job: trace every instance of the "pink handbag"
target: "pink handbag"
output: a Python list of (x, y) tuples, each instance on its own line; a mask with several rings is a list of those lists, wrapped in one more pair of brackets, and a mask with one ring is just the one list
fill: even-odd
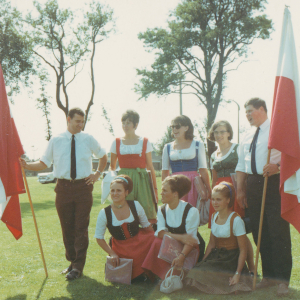
[(114, 268), (112, 262), (112, 258), (108, 256), (107, 255), (107, 260), (105, 266), (105, 281), (116, 282), (130, 285), (131, 283), (132, 269), (133, 259), (130, 259), (120, 258), (120, 265)]
[[(163, 239), (158, 256), (158, 258), (165, 260), (167, 262), (172, 263), (172, 262), (182, 251), (184, 246), (182, 243), (167, 235), (163, 235)], [(199, 254), (199, 250), (195, 248), (192, 249), (192, 250), (187, 256), (184, 261), (183, 269), (188, 270), (192, 269), (197, 262), (198, 260)]]

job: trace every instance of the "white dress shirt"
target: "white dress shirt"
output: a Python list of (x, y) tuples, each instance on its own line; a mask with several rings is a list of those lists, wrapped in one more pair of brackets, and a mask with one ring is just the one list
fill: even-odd
[[(179, 227), (181, 224), (183, 215), (187, 202), (180, 200), (178, 205), (174, 210), (170, 209), (168, 204), (166, 204), (166, 217), (168, 222), (168, 226), (175, 228)], [(187, 215), (186, 222), (186, 227), (185, 227), (187, 234), (191, 235), (198, 240), (197, 235), (198, 227), (200, 223), (200, 219), (199, 212), (195, 207), (191, 207)], [(155, 233), (156, 237), (160, 231), (168, 231), (166, 224), (165, 219), (161, 211), (161, 207), (159, 207), (157, 214), (157, 229)]]
[[(179, 160), (189, 160), (195, 158), (196, 154), (196, 142), (197, 141), (193, 140), (189, 148), (180, 150), (174, 149), (174, 142), (171, 143), (170, 150), (170, 160), (174, 161)], [(201, 168), (207, 168), (205, 149), (205, 148), (204, 144), (200, 141), (199, 140), (198, 159), (198, 169)], [(162, 160), (162, 170), (170, 170), (170, 166), (169, 157), (167, 149), (167, 143), (164, 147), (163, 151)]]
[[(98, 239), (104, 239), (105, 232), (107, 227), (107, 220), (106, 215), (104, 207), (100, 212), (98, 216), (96, 226), (95, 235), (94, 237)], [(143, 229), (144, 228), (148, 227), (151, 225), (148, 220), (144, 210), (140, 203), (138, 201), (134, 201), (134, 203), (136, 208), (140, 223)], [(111, 208), (112, 216), (112, 225), (115, 226), (120, 226), (124, 223), (130, 223), (134, 221), (134, 217), (130, 209), (130, 216), (126, 219), (122, 220), (118, 220), (115, 215), (112, 209)]]
[[(230, 236), (230, 224), (231, 216), (236, 212), (232, 212), (229, 216), (225, 223), (226, 224), (220, 225), (216, 224), (215, 221), (219, 213), (220, 212), (217, 212), (212, 219), (211, 226), (211, 231), (214, 236), (218, 238), (229, 238)], [(244, 221), (242, 220), (240, 216), (236, 216), (233, 222), (233, 232), (234, 236), (238, 236), (245, 235), (246, 233)]]
[[(72, 135), (67, 129), (67, 131), (56, 136), (51, 139), (44, 154), (40, 160), (48, 166), (46, 167), (50, 167), (52, 162), (54, 166), (54, 177), (61, 179), (71, 179), (70, 175), (71, 163), (71, 147)], [(102, 158), (106, 153), (105, 149), (101, 148), (100, 144), (96, 140), (94, 137), (86, 133), (81, 132), (74, 135), (75, 137), (76, 170), (76, 180), (85, 178), (89, 176), (92, 172), (92, 157), (93, 153), (97, 158)]]
[[(256, 147), (255, 157), (257, 173), (261, 175), (263, 174), (263, 167), (267, 164), (268, 148), (268, 142), (270, 127), (270, 120), (268, 119), (260, 126)], [(250, 146), (257, 128), (256, 126), (250, 133), (248, 133), (240, 145), (239, 150), (239, 158), (237, 166), (235, 171), (240, 171), (248, 174), (252, 174), (251, 165), (251, 152), (249, 152)], [(272, 148), (271, 152), (270, 161), (271, 164), (275, 164), (280, 163), (281, 159), (281, 152)]]

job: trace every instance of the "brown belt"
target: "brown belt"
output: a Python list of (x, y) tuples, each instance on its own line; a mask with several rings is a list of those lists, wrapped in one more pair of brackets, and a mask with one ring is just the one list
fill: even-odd
[(86, 181), (85, 179), (80, 179), (78, 180), (74, 179), (76, 180), (70, 179), (57, 179), (58, 182), (65, 183), (79, 184)]

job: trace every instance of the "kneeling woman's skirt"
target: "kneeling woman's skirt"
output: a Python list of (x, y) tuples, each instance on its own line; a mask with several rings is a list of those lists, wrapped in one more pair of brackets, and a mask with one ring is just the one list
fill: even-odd
[[(154, 231), (149, 231), (145, 229), (140, 229), (137, 235), (134, 236), (125, 240), (118, 240), (112, 237), (112, 248), (117, 255), (121, 258), (133, 259), (132, 278), (133, 279), (145, 272), (144, 271), (141, 266), (154, 240)], [(127, 226), (124, 226), (125, 222), (122, 226), (124, 232), (126, 236), (128, 231)], [(128, 233), (129, 237), (131, 235)]]
[(238, 291), (245, 291), (243, 292), (251, 291), (252, 281), (246, 266), (244, 267), (238, 284), (229, 287), (229, 278), (234, 276), (238, 265), (239, 249), (228, 250), (224, 248), (219, 249), (215, 247), (211, 252), (206, 259), (198, 263), (187, 275), (185, 281), (186, 285), (195, 287), (201, 291), (210, 294), (229, 294)]

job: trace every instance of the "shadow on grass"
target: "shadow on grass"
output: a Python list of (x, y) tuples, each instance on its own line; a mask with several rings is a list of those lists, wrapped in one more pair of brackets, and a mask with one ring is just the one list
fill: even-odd
[(37, 295), (36, 299), (39, 299), (40, 297), (46, 282), (48, 278), (45, 278)]
[(26, 300), (27, 299), (27, 295), (23, 294), (19, 294), (21, 295), (18, 295), (11, 297), (6, 298), (6, 300)]
[(83, 276), (83, 277), (77, 280), (69, 281), (67, 287), (68, 292), (70, 293), (70, 297), (65, 297), (67, 296), (49, 298), (49, 300), (79, 300), (85, 299), (94, 300), (103, 299), (107, 300), (128, 299), (134, 299), (138, 300), (143, 299), (148, 299), (147, 294), (151, 294), (153, 287), (152, 285), (142, 284), (144, 285), (134, 285), (116, 284), (106, 283), (109, 285), (104, 285), (98, 281), (87, 276)]
[[(53, 201), (47, 201), (40, 203), (33, 203), (34, 210), (35, 212), (37, 211), (51, 209), (55, 209), (55, 202), (53, 198)], [(31, 209), (29, 201), (27, 202), (29, 203), (20, 203), (21, 211), (21, 212), (23, 216), (28, 215), (32, 215)]]

